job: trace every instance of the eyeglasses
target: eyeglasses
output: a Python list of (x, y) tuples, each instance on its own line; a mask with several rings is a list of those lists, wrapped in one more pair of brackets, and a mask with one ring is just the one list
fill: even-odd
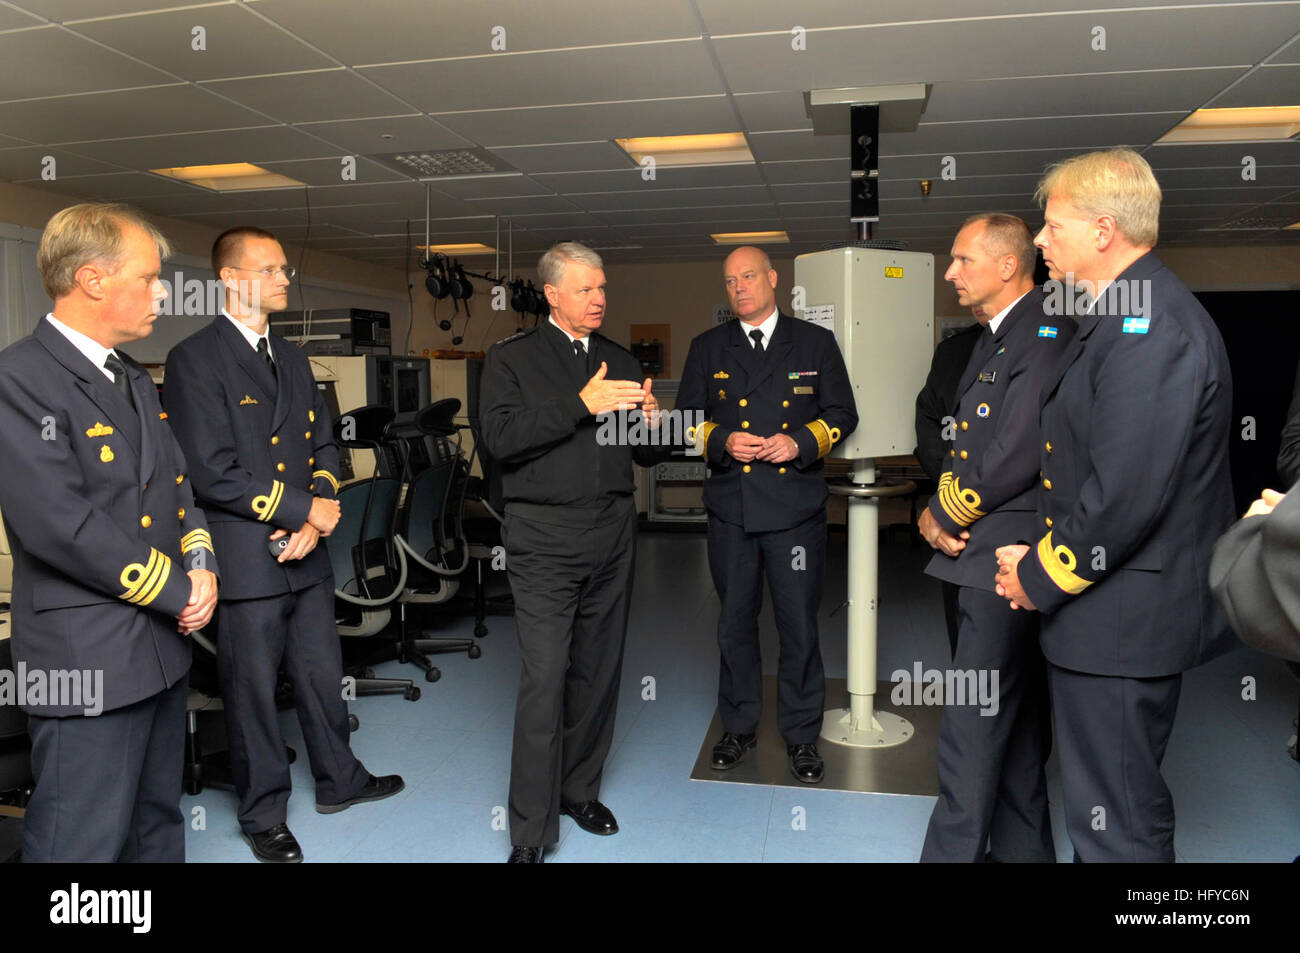
[(283, 273), (286, 279), (292, 280), (296, 276), (297, 272), (296, 268), (292, 266), (287, 265), (285, 266), (272, 266), (261, 269), (250, 269), (237, 266), (229, 266), (236, 270), (240, 270), (247, 271), (259, 274), (268, 279), (272, 278), (278, 273)]

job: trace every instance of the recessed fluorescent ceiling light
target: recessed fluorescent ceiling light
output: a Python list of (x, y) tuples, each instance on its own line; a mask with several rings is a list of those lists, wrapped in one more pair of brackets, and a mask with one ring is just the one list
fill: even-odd
[(1300, 220), (1290, 225), (1286, 226), (1286, 229), (1300, 229)]
[(1288, 140), (1300, 132), (1300, 106), (1271, 106), (1265, 107), (1214, 108), (1197, 110), (1158, 140), (1157, 144), (1182, 143), (1205, 143), (1235, 141)]
[(753, 232), (717, 233), (709, 235), (717, 245), (737, 245), (755, 243), (789, 243), (788, 234), (784, 231), (757, 231)]
[(621, 139), (614, 140), (639, 166), (647, 156), (654, 159), (655, 166), (718, 165), (750, 163), (754, 161), (743, 132), (713, 134)]
[(154, 173), (183, 181), (218, 192), (297, 187), (304, 187), (305, 183), (280, 174), (270, 172), (258, 166), (248, 163), (213, 164), (149, 170)]
[[(468, 256), (477, 255), (495, 254), (497, 250), (481, 243), (451, 243), (447, 244), (433, 244), (428, 247), (428, 251), (450, 255)], [(427, 247), (423, 245), (417, 245), (415, 249), (423, 251)]]

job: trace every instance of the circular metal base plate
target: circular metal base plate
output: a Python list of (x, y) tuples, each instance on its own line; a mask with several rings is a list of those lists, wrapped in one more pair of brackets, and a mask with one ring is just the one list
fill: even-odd
[(915, 733), (913, 726), (907, 719), (888, 711), (875, 710), (874, 717), (881, 730), (856, 730), (852, 727), (851, 710), (842, 708), (825, 711), (821, 738), (826, 741), (851, 747), (870, 748), (882, 748), (900, 745), (910, 740)]

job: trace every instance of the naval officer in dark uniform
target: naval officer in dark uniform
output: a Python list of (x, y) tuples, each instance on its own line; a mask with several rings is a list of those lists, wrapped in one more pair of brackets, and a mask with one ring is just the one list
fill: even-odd
[(998, 862), (1052, 862), (1055, 858), (1047, 803), (1045, 769), (1050, 733), (1045, 669), (1036, 614), (1015, 612), (995, 591), (990, 572), (998, 546), (1033, 537), (1038, 488), (1040, 391), (1075, 329), (1072, 319), (1044, 314), (1042, 291), (1032, 285), (1036, 254), (1027, 223), (1011, 214), (987, 213), (970, 217), (954, 239), (946, 280), (954, 283), (961, 305), (978, 309), (981, 332), (956, 391), (954, 415), (945, 429), (949, 435), (948, 465), (919, 521), (920, 534), (937, 550), (926, 573), (957, 586), (959, 630), (953, 668), (997, 681), (993, 705), (983, 698), (946, 699), (940, 728), (938, 763), (940, 791), (922, 849), (921, 861), (977, 862), (988, 856)]
[(1077, 156), (1051, 168), (1036, 190), (1047, 223), (1036, 239), (1051, 275), (1045, 296), (1081, 309), (1078, 330), (1043, 390), (1040, 502), (1034, 544), (999, 548), (998, 590), (1019, 607), (1042, 612), (1042, 647), (1047, 658), (1067, 828), (1078, 860), (1085, 861), (1174, 861), (1174, 802), (1160, 769), (1176, 713), (1182, 673), (1229, 649), (1235, 641), (1206, 579), (1215, 542), (1234, 518), (1228, 456), (1232, 385), (1228, 360), (1219, 332), (1196, 298), (1155, 256), (1161, 192), (1147, 161), (1129, 149)]
[[(304, 855), (285, 822), (292, 782), (275, 704), (277, 674), (282, 665), (294, 688), (295, 706), (314, 776), (317, 812), (334, 813), (357, 803), (390, 797), (404, 788), (400, 776), (372, 777), (351, 752), (346, 705), (342, 696), (341, 650), (335, 625), (332, 566), (319, 538), (330, 533), (338, 522), (338, 456), (327, 409), (303, 350), (268, 331), (269, 313), (286, 309), (293, 271), (274, 236), (259, 228), (239, 227), (219, 235), (212, 249), (212, 269), (225, 287), (225, 312), (173, 348), (167, 359), (164, 395), (173, 428), (190, 464), (196, 497), (208, 515), (216, 550), (227, 568), (218, 615), (218, 663), (242, 833), (256, 858), (265, 862), (299, 862)], [(289, 540), (278, 556), (270, 554), (269, 541)]]
[(158, 303), (167, 293), (158, 276), (168, 243), (138, 212), (121, 205), (85, 204), (63, 209), (48, 222), (38, 249), (38, 270), (55, 307), (31, 334), (0, 353), (0, 505), (13, 554), (12, 647), (15, 664), (47, 675), (50, 690), (59, 681), (68, 690), (26, 699), (35, 787), (24, 821), (23, 860), (63, 862), (183, 862), (186, 830), (180, 805), (191, 633), (206, 625), (216, 604), (217, 566), (203, 513), (194, 503), (188, 472), (147, 372), (118, 348), (151, 333)]
[(856, 427), (858, 419), (852, 389), (838, 344), (831, 332), (781, 313), (774, 302), (778, 275), (761, 249), (747, 246), (733, 250), (724, 263), (724, 282), (736, 319), (699, 334), (690, 346), (675, 405), (678, 411), (702, 415), (695, 442), (710, 467), (704, 486), (710, 569), (722, 607), (717, 628), (720, 652), (719, 705), (723, 734), (713, 751), (712, 768), (731, 770), (755, 744), (762, 699), (762, 663), (757, 625), (764, 575), (770, 587), (780, 644), (777, 717), (794, 777), (808, 784), (821, 782), (825, 768), (815, 743), (822, 726), (825, 692), (817, 619), (822, 590), (827, 530), (822, 458)]
[(634, 571), (636, 516), (632, 462), (649, 466), (670, 454), (671, 446), (642, 443), (648, 436), (623, 409), (639, 405), (648, 417), (657, 417), (658, 403), (633, 354), (599, 333), (606, 305), (603, 263), (595, 252), (579, 243), (560, 243), (543, 255), (537, 267), (552, 314), (540, 327), (498, 343), (488, 353), (481, 380), (482, 441), (502, 471), (506, 516), (502, 531), (523, 665), (517, 697), (509, 797), (511, 863), (542, 862), (545, 847), (559, 840), (559, 814), (567, 814), (587, 832), (608, 836), (619, 831), (614, 814), (598, 800), (601, 776), (612, 738)]

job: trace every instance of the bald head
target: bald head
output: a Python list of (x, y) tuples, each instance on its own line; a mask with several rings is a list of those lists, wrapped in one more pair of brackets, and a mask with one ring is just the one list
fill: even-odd
[(769, 317), (775, 309), (775, 292), (778, 276), (765, 252), (755, 246), (741, 246), (730, 253), (724, 262), (724, 281), (732, 311), (745, 323), (757, 325)]

